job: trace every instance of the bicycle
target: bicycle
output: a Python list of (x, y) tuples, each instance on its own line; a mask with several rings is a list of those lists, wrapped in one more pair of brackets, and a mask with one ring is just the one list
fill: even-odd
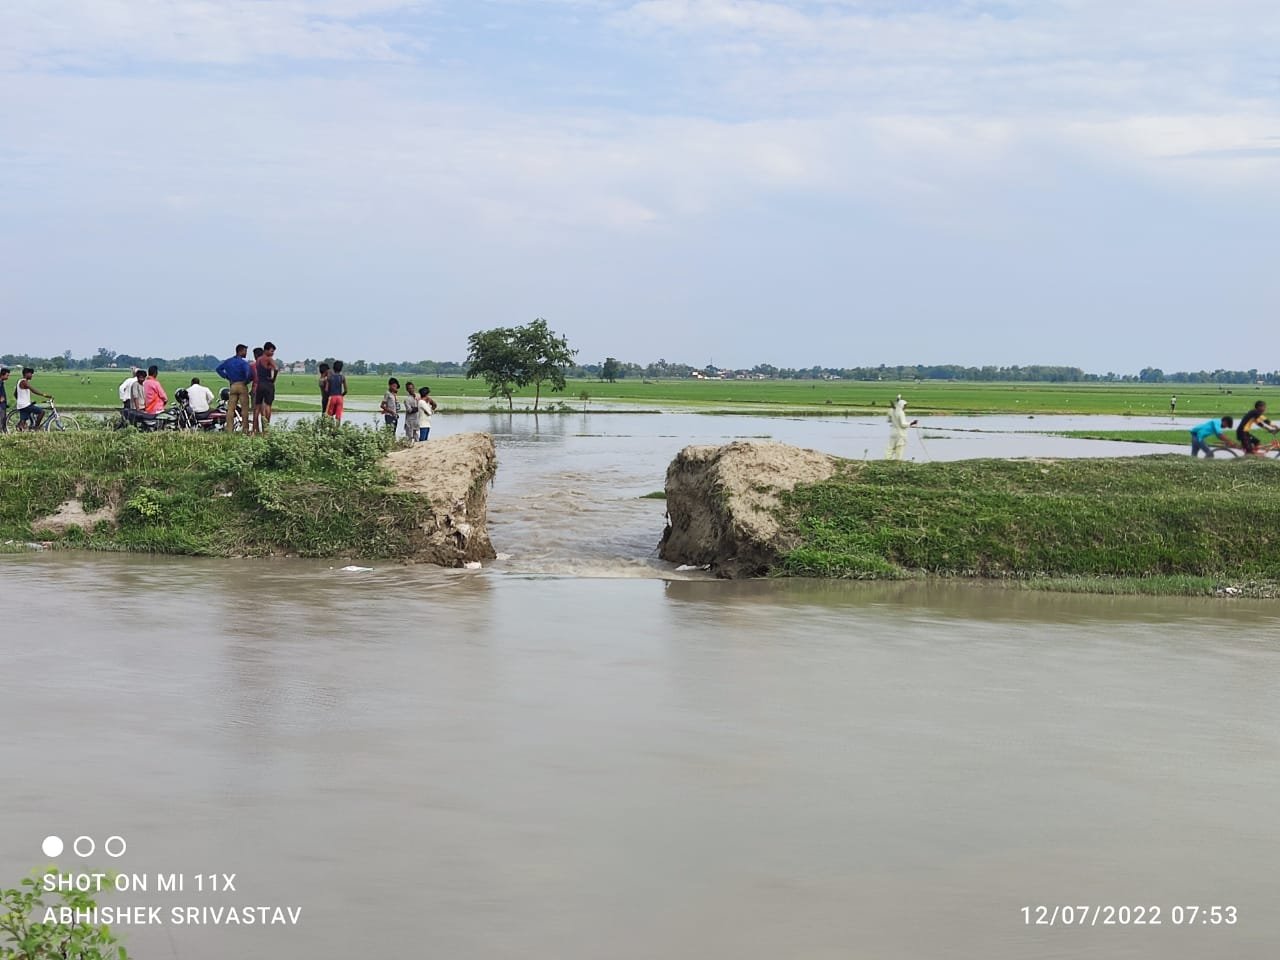
[(42, 427), (43, 431), (79, 431), (81, 427), (80, 423), (73, 417), (63, 417), (56, 407), (55, 403), (50, 399)]
[[(52, 399), (48, 399), (44, 416), (38, 429), (45, 431), (55, 431), (60, 432), (70, 430), (77, 431), (81, 429), (81, 425), (72, 417), (64, 417), (57, 408)], [(34, 429), (29, 422), (24, 422), (19, 418), (14, 428), (15, 432), (30, 432)], [(12, 426), (14, 419), (14, 415), (10, 415), (9, 419)]]

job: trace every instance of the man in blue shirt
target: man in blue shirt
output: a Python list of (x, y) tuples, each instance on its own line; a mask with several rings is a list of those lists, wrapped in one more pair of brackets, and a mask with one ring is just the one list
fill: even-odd
[(248, 350), (247, 344), (236, 344), (235, 355), (223, 361), (216, 369), (216, 374), (230, 383), (225, 429), (229, 432), (234, 431), (237, 406), (240, 411), (242, 430), (247, 432), (250, 426), (249, 415), (249, 395), (248, 384), (252, 377), (252, 368), (246, 357)]
[(1207, 458), (1213, 458), (1213, 448), (1206, 443), (1210, 436), (1216, 437), (1222, 446), (1230, 447), (1234, 445), (1227, 435), (1222, 432), (1223, 429), (1230, 429), (1233, 425), (1233, 418), (1229, 416), (1223, 416), (1220, 421), (1209, 420), (1190, 430), (1192, 446), (1191, 454), (1194, 458), (1202, 450)]

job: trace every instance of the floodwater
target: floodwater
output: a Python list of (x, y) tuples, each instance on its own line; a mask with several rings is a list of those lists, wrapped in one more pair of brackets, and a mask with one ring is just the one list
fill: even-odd
[[(6, 607), (0, 674), (0, 878), (7, 881), (48, 860), (39, 849), (45, 836), (125, 839), (124, 856), (58, 857), (63, 870), (111, 869), (150, 877), (150, 890), (105, 896), (103, 903), (160, 906), (165, 924), (118, 928), (138, 958), (305, 960), (393, 955), (504, 960), (871, 958), (1265, 958), (1280, 944), (1280, 842), (1270, 824), (1280, 787), (1280, 637), (1275, 606), (1259, 602), (1064, 596), (964, 585), (680, 580), (652, 557), (664, 504), (636, 498), (659, 487), (667, 459), (684, 444), (760, 434), (849, 455), (884, 431), (851, 423), (635, 416), (576, 418), (436, 418), (441, 429), (494, 429), (501, 468), (491, 496), (494, 545), (510, 557), (476, 573), (375, 564), (369, 573), (344, 573), (321, 561), (234, 562), (53, 553), (0, 556)], [(171, 907), (301, 907), (297, 926), (175, 926)], [(1039, 906), (1159, 907), (1161, 924), (1106, 924), (1067, 927), (1029, 924)], [(183, 873), (183, 893), (156, 892), (155, 874)]]

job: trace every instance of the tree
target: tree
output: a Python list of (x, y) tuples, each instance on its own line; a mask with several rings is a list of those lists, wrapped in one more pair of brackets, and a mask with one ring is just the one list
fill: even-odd
[(544, 319), (538, 318), (529, 324), (515, 328), (516, 342), (524, 358), (525, 374), (521, 385), (533, 385), (535, 389), (534, 413), (538, 410), (541, 388), (544, 382), (549, 383), (552, 393), (564, 390), (566, 385), (565, 368), (571, 365), (578, 351), (570, 348), (565, 337), (557, 335), (549, 329)]
[(515, 388), (525, 384), (526, 364), (522, 349), (518, 343), (516, 329), (503, 327), (474, 333), (469, 336), (466, 377), (471, 380), (481, 376), (489, 385), (489, 398), (503, 396), (508, 400), (509, 409), (513, 409), (512, 396)]
[(612, 357), (607, 357), (604, 362), (601, 369), (601, 378), (613, 384), (621, 373), (621, 365), (617, 359)]

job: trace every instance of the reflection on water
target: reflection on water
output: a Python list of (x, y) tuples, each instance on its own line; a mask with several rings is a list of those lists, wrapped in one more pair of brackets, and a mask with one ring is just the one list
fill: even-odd
[[(303, 905), (300, 928), (139, 928), (128, 935), (138, 957), (295, 959), (398, 955), (486, 958), (829, 958), (1271, 957), (1280, 934), (1272, 809), (1280, 785), (1276, 615), (1268, 604), (1090, 598), (914, 584), (736, 583), (551, 578), (390, 567), (360, 576), (314, 561), (225, 562), (42, 554), (0, 558), (10, 615), (0, 643), (0, 768), (6, 773), (0, 875), (8, 879), (38, 863), (41, 837), (122, 834), (130, 847), (120, 870), (237, 873), (237, 894), (182, 902)], [(1034, 903), (1237, 904), (1241, 921), (1235, 928), (1047, 929), (1023, 926), (1020, 907)]]

